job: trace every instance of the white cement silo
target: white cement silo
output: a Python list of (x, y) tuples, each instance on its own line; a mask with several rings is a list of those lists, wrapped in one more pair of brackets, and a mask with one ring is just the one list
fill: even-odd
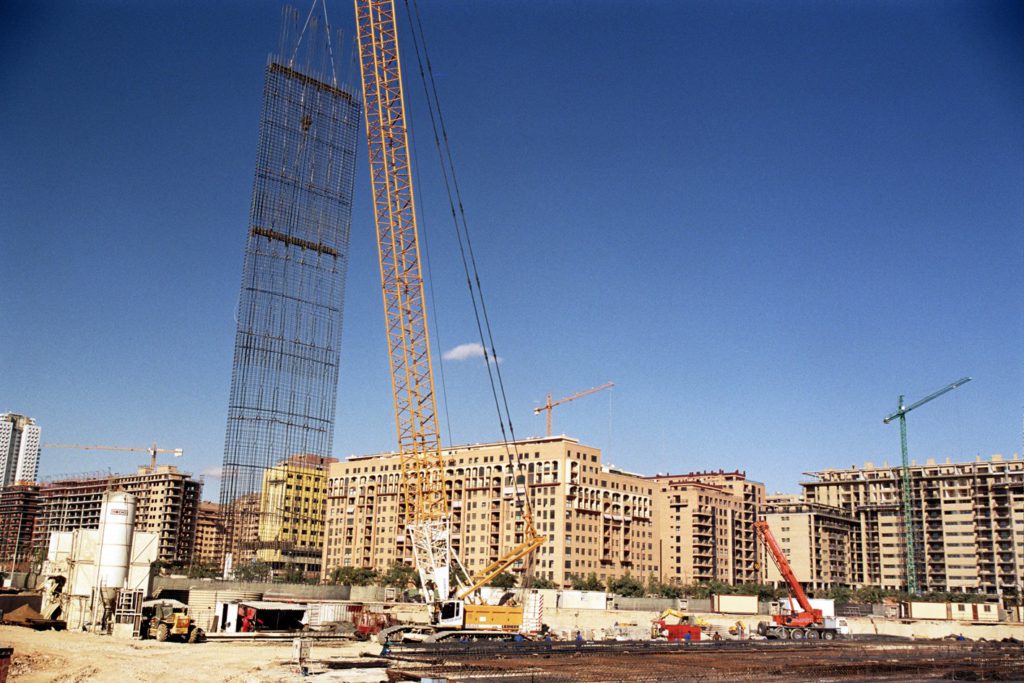
[(121, 589), (128, 575), (131, 545), (136, 513), (136, 496), (123, 492), (109, 492), (104, 495), (101, 513), (97, 567), (97, 588)]

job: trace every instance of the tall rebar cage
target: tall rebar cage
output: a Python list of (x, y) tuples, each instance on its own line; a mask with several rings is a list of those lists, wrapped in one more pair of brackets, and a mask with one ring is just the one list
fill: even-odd
[(297, 33), (299, 15), (287, 8), (279, 53), (270, 56), (266, 69), (255, 173), (239, 302), (220, 494), (228, 550), (237, 562), (252, 558), (259, 547), (260, 515), (276, 514), (264, 502), (266, 471), (294, 456), (330, 456), (335, 419), (345, 276), (347, 268), (357, 137), (361, 112), (360, 101), (351, 88), (337, 85), (328, 26), (311, 15)]

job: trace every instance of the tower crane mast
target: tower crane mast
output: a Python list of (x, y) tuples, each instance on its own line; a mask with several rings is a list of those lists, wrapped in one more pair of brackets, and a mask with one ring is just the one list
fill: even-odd
[(898, 396), (898, 411), (882, 419), (885, 425), (898, 418), (900, 424), (901, 444), (901, 490), (904, 537), (905, 570), (907, 577), (907, 591), (912, 595), (917, 594), (918, 588), (916, 570), (916, 557), (914, 523), (906, 424), (906, 414), (915, 409), (971, 381), (971, 377), (964, 377), (907, 406), (904, 403), (904, 395)]

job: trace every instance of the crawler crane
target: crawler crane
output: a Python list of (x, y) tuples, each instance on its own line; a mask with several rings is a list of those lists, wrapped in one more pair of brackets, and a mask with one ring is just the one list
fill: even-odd
[(466, 571), (452, 549), (450, 504), (440, 440), (418, 236), (394, 2), (390, 0), (354, 0), (374, 212), (401, 471), (400, 514), (431, 615), (432, 629), (448, 633), (488, 630), (511, 633), (519, 630), (523, 620), (523, 608), (475, 604), (480, 588), (518, 561), (526, 558), (546, 541), (535, 528), (528, 499), (522, 507), (523, 530), (517, 544), (475, 575)]
[(834, 617), (824, 617), (820, 609), (813, 608), (805, 592), (796, 577), (784, 553), (774, 537), (766, 520), (757, 520), (754, 525), (758, 536), (765, 546), (775, 563), (780, 573), (787, 583), (791, 608), (795, 599), (801, 611), (792, 608), (790, 614), (773, 615), (773, 625), (763, 621), (758, 624), (758, 634), (771, 639), (815, 639), (834, 640), (840, 631)]

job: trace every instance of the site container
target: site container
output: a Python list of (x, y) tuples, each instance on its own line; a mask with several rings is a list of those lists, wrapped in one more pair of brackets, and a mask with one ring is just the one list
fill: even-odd
[(735, 614), (758, 614), (758, 597), (755, 595), (714, 595), (712, 598), (712, 612)]
[(363, 609), (363, 605), (354, 605), (342, 603), (309, 603), (307, 609), (307, 624), (311, 629), (318, 630), (326, 625), (338, 623), (353, 623), (353, 613)]
[(907, 604), (908, 609), (907, 616), (912, 619), (950, 620), (951, 616), (949, 603), (911, 602)]
[(970, 605), (973, 609), (973, 621), (982, 622), (999, 622), (999, 609), (997, 604), (991, 603), (975, 603)]
[(974, 605), (967, 603), (950, 603), (950, 610), (952, 620), (965, 621), (973, 621), (974, 613)]
[(196, 625), (208, 632), (222, 631), (229, 616), (233, 616), (236, 607), (227, 608), (226, 605), (249, 600), (260, 600), (264, 595), (259, 592), (226, 590), (190, 589), (188, 599), (189, 612), (195, 621)]
[(560, 592), (558, 599), (558, 607), (564, 609), (607, 609), (607, 596), (605, 592), (591, 591), (564, 590)]

